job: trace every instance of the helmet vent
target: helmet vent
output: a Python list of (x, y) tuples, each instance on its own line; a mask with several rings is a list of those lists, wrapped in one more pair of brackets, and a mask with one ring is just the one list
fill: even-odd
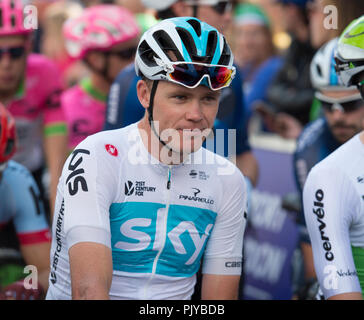
[(220, 59), (219, 60), (218, 64), (221, 65), (228, 65), (230, 61), (231, 57), (231, 51), (226, 41), (225, 36), (224, 39), (224, 43), (223, 48)]
[(193, 28), (195, 31), (198, 37), (202, 36), (201, 35), (201, 27), (200, 23), (197, 20), (191, 19), (187, 21)]
[(153, 36), (155, 40), (163, 51), (168, 57), (171, 61), (182, 61), (184, 60), (181, 54), (172, 40), (168, 34), (163, 30), (157, 30), (153, 35)]
[[(197, 49), (195, 45), (195, 42), (191, 35), (187, 30), (183, 28), (177, 27), (176, 29), (185, 47), (191, 58), (197, 56)], [(186, 60), (184, 59), (182, 58), (182, 60)]]
[(139, 50), (139, 55), (143, 62), (149, 67), (153, 67), (157, 66), (157, 65), (154, 59), (152, 58), (157, 55), (154, 52), (150, 47), (146, 41), (145, 40), (139, 45), (138, 52)]
[(321, 68), (319, 65), (316, 65), (316, 67), (317, 73), (320, 74), (318, 75), (322, 77), (323, 76)]
[(206, 57), (208, 61), (205, 62), (207, 63), (211, 63), (212, 59), (213, 59), (217, 44), (217, 34), (215, 31), (211, 31), (208, 35), (208, 38), (206, 50)]

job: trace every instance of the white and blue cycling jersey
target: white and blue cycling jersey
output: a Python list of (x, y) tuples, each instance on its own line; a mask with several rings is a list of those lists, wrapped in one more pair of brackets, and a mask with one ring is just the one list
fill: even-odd
[(65, 163), (58, 187), (53, 227), (53, 240), (51, 252), (51, 271), (47, 299), (68, 299), (72, 297), (68, 249), (79, 242), (97, 242), (112, 249), (113, 275), (110, 293), (110, 299), (190, 299), (194, 289), (196, 275), (203, 257), (203, 273), (225, 275), (241, 275), (242, 249), (246, 218), (246, 194), (244, 178), (240, 171), (229, 161), (203, 148), (192, 154), (188, 160), (179, 165), (167, 166), (151, 157), (143, 143), (136, 123), (125, 128), (101, 132), (91, 136), (78, 145)]

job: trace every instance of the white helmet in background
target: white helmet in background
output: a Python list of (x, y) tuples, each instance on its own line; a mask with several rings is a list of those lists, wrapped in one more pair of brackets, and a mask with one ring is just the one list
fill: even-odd
[(330, 41), (322, 46), (316, 53), (311, 63), (310, 68), (311, 82), (313, 86), (316, 90), (351, 90), (356, 88), (354, 87), (345, 87), (341, 80), (337, 75), (335, 68), (335, 58), (334, 60), (336, 49), (337, 51), (338, 37)]

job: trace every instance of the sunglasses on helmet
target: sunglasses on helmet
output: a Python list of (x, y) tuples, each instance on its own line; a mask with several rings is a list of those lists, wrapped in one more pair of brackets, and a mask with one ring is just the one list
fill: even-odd
[(343, 83), (347, 86), (352, 85), (352, 78), (359, 73), (359, 72), (364, 71), (364, 62), (362, 61), (355, 61), (349, 62), (341, 60), (339, 57), (335, 57), (335, 70), (340, 77)]
[(349, 113), (357, 110), (364, 106), (364, 102), (361, 98), (361, 94), (356, 94), (348, 97), (342, 98), (332, 98), (322, 94), (323, 93), (317, 92), (316, 92), (315, 96), (319, 101), (320, 102), (323, 109), (327, 111), (332, 112), (335, 110), (339, 110), (342, 112)]
[(188, 88), (194, 88), (198, 86), (207, 77), (208, 84), (211, 89), (215, 91), (223, 88), (229, 86), (231, 82), (235, 76), (236, 70), (234, 66), (230, 67), (219, 65), (214, 65), (202, 63), (192, 62), (176, 62), (171, 65), (166, 68), (167, 76), (166, 74), (168, 80), (175, 83), (180, 84)]

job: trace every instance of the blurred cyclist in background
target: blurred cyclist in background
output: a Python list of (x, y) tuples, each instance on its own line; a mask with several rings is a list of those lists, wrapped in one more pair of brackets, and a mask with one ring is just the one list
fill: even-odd
[[(247, 117), (243, 103), (242, 81), (238, 70), (230, 88), (223, 89), (221, 98), (219, 111), (214, 125), (214, 129), (222, 129), (224, 133), (224, 150), (215, 147), (216, 151), (221, 155), (228, 156), (228, 129), (236, 129), (236, 155), (236, 164), (243, 173), (247, 181), (249, 190), (256, 184), (258, 177), (258, 164), (252, 152), (248, 141), (247, 126)], [(158, 18), (163, 19), (177, 16), (194, 16), (218, 29), (222, 33), (226, 31), (232, 21), (232, 1), (206, 0), (143, 0), (144, 7), (154, 9), (157, 11)], [(106, 120), (104, 128), (106, 130), (114, 129), (123, 127), (141, 119), (144, 114), (144, 109), (136, 98), (136, 84), (140, 78), (135, 75), (133, 65), (128, 65), (118, 76), (115, 82), (112, 86), (108, 98)]]
[(0, 100), (15, 118), (19, 147), (13, 159), (30, 169), (39, 187), (44, 198), (48, 196), (42, 182), (45, 167), (47, 167), (50, 177), (50, 206), (53, 207), (58, 181), (67, 152), (66, 148), (67, 140), (65, 119), (60, 104), (59, 100), (62, 89), (62, 82), (60, 73), (54, 64), (42, 55), (30, 54), (32, 42), (32, 26), (25, 28), (23, 10), (21, 0), (5, 0), (0, 3), (0, 12), (2, 24), (0, 30)]
[[(364, 109), (364, 101), (362, 101), (360, 94), (356, 87), (352, 86), (348, 88), (341, 83), (336, 75), (334, 55), (337, 48), (338, 39), (335, 38), (321, 48), (315, 55), (311, 65), (311, 80), (314, 87), (316, 89), (315, 96), (322, 107), (324, 115), (311, 123), (305, 127), (297, 142), (297, 148), (294, 155), (294, 162), (295, 174), (298, 190), (302, 193), (308, 174), (314, 166), (363, 129)], [(301, 247), (304, 257), (305, 284), (301, 289), (299, 296), (301, 299), (306, 298), (310, 290), (316, 286), (316, 277), (313, 262), (312, 251), (309, 237), (304, 217), (303, 210), (299, 220), (300, 230), (300, 237)]]
[(127, 9), (114, 5), (98, 5), (86, 9), (79, 17), (66, 21), (64, 28), (64, 35), (68, 52), (70, 56), (76, 59), (82, 59), (90, 71), (90, 76), (81, 80), (81, 82), (63, 93), (61, 99), (62, 108), (66, 117), (69, 135), (69, 149), (71, 150), (86, 137), (102, 130), (105, 119), (105, 110), (106, 100), (110, 87), (120, 70), (131, 63), (134, 59), (140, 31), (134, 16)]
[[(50, 231), (46, 219), (43, 203), (36, 183), (27, 169), (14, 161), (10, 160), (16, 151), (16, 144), (15, 121), (8, 111), (0, 103), (0, 299), (23, 300), (43, 298), (48, 286), (50, 243)], [(24, 270), (25, 265), (31, 265), (37, 267), (37, 276), (33, 281), (34, 288), (26, 288), (22, 280), (27, 274)]]

